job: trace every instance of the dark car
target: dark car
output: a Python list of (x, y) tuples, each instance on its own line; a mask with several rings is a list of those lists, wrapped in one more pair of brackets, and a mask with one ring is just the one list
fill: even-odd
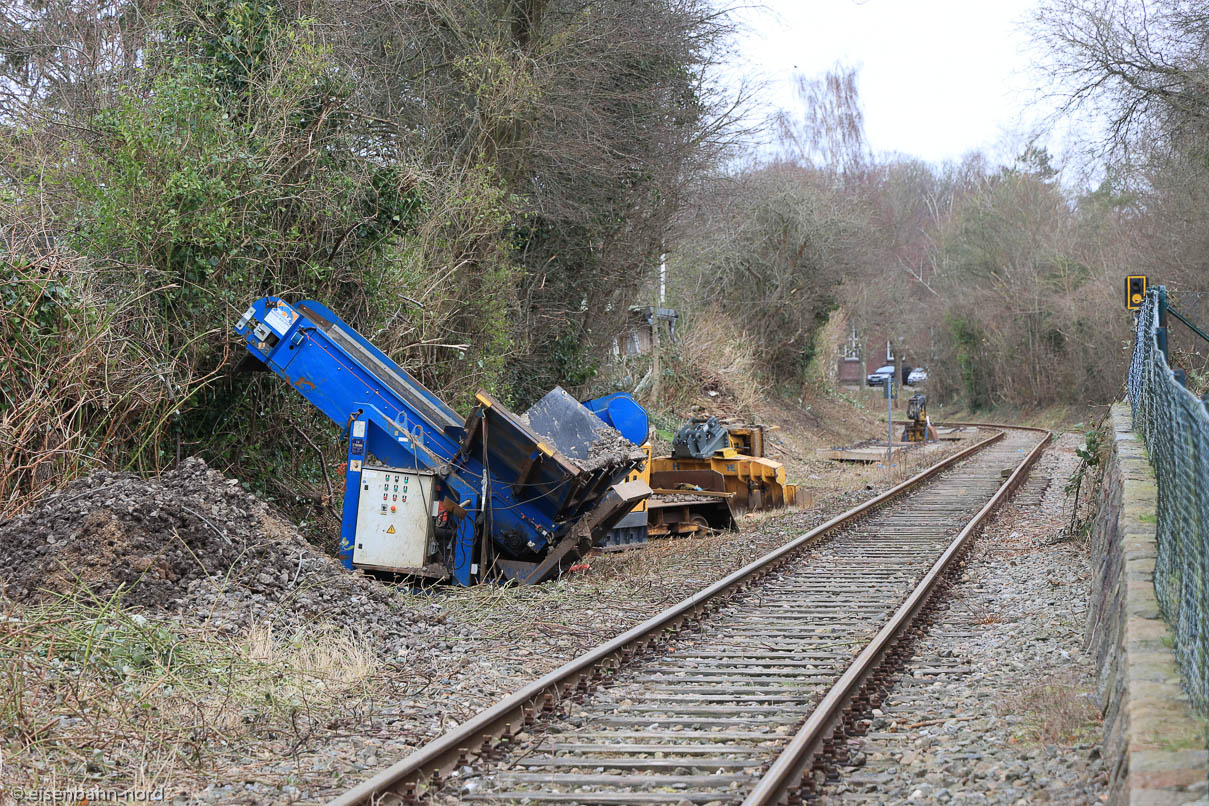
[(896, 368), (892, 365), (884, 365), (867, 376), (867, 386), (884, 386), (885, 382), (887, 378), (893, 378)]

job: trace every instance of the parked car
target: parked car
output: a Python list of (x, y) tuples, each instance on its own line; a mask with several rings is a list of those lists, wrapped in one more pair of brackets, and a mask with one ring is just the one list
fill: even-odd
[(928, 375), (926, 368), (920, 367), (916, 368), (912, 369), (908, 375), (907, 381), (908, 385), (914, 385), (926, 382)]
[(884, 386), (886, 379), (891, 378), (895, 375), (895, 367), (892, 365), (884, 365), (867, 376), (867, 386)]

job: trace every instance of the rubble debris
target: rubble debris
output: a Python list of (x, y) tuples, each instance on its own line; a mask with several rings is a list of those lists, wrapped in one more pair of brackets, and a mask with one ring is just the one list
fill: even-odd
[(588, 445), (586, 449), (587, 456), (578, 457), (568, 452), (551, 435), (538, 430), (532, 423), (528, 412), (516, 416), (518, 420), (533, 434), (543, 441), (559, 450), (566, 458), (582, 471), (590, 471), (602, 467), (629, 461), (638, 461), (645, 458), (645, 454), (618, 431), (602, 421), (595, 425), (595, 441)]
[(78, 592), (81, 585), (102, 599), (123, 588), (123, 603), (179, 616), (188, 621), (213, 621), (232, 630), (267, 621), (290, 629), (314, 620), (364, 622), (392, 608), (393, 588), (346, 569), (335, 559), (315, 549), (261, 501), (196, 457), (154, 479), (144, 479), (132, 474), (101, 471), (72, 482), (47, 497), (36, 509), (0, 524), (0, 591), (11, 601), (27, 604)]

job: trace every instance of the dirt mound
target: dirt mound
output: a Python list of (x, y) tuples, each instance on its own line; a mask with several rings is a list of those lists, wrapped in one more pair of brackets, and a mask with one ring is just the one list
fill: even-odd
[(257, 527), (267, 508), (240, 488), (236, 480), (226, 480), (199, 460), (186, 460), (178, 469), (148, 481), (129, 474), (100, 471), (71, 483), (49, 496), (38, 508), (0, 526), (0, 574), (10, 598), (22, 600), (73, 590), (79, 579), (100, 595), (112, 593), (120, 584), (133, 589), (127, 601), (155, 607), (170, 608), (188, 582), (231, 567), (242, 556), (259, 553)]
[(124, 603), (232, 628), (268, 620), (289, 627), (313, 620), (373, 622), (393, 607), (391, 588), (345, 569), (333, 558), (316, 551), (254, 496), (198, 459), (188, 459), (175, 469), (153, 479), (102, 471), (71, 483), (47, 497), (37, 509), (0, 524), (0, 588), (10, 600), (29, 603), (78, 590), (81, 583), (102, 598), (124, 587)]

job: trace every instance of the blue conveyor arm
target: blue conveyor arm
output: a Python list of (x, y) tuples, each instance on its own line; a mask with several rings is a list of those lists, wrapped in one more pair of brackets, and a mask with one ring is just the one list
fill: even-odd
[(519, 553), (539, 557), (593, 507), (612, 482), (629, 470), (624, 462), (585, 469), (569, 460), (491, 397), (480, 392), (474, 411), (465, 419), (322, 304), (308, 300), (293, 305), (276, 296), (255, 300), (235, 327), (250, 353), (347, 432), (348, 464), (340, 556), (351, 567), (362, 463), (372, 458), (390, 467), (423, 469), (437, 474), (439, 494), (467, 515), (460, 519), (447, 566), (458, 582), (469, 585), (476, 573), (477, 534), (486, 534), (515, 558)]

